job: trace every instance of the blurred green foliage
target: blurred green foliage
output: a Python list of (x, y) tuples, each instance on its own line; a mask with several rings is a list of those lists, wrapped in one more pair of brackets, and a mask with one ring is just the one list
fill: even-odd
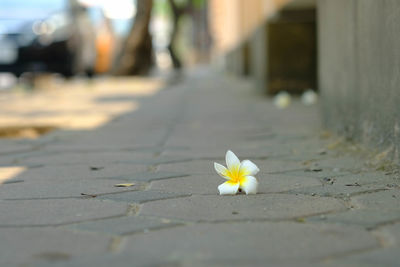
[[(156, 15), (171, 16), (172, 14), (171, 8), (168, 2), (168, 0), (154, 0), (153, 7), (153, 11)], [(193, 7), (197, 9), (203, 8), (205, 5), (207, 0), (191, 0), (193, 4)], [(176, 3), (178, 7), (183, 7), (187, 5), (190, 0), (174, 0)]]

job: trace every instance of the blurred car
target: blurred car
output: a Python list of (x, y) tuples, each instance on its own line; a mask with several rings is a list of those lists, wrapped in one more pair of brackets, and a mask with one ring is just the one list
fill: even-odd
[(80, 73), (93, 74), (96, 54), (95, 49), (95, 37), (94, 30), (85, 8), (73, 0), (0, 0), (0, 72), (10, 72), (18, 76), (25, 72), (56, 72), (68, 77)]

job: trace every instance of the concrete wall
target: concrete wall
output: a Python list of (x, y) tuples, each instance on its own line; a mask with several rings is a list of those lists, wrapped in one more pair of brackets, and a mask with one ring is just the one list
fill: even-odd
[[(230, 72), (234, 74), (247, 76), (253, 80), (256, 88), (259, 92), (273, 94), (283, 90), (293, 93), (300, 93), (311, 88), (317, 88), (316, 81), (316, 31), (315, 0), (306, 0), (284, 1), (282, 0), (280, 8), (275, 10), (256, 24), (255, 19), (253, 24), (246, 23), (243, 25), (253, 25), (242, 27), (247, 29), (246, 33), (242, 35), (242, 39), (233, 46), (222, 53), (223, 58), (222, 67)], [(241, 12), (249, 17), (250, 12)], [(244, 15), (238, 22), (246, 20)], [(267, 1), (258, 3), (273, 3)], [(248, 33), (249, 28), (253, 30)], [(257, 27), (253, 28), (255, 24)]]
[(319, 86), (322, 95), (324, 122), (327, 127), (351, 139), (362, 142), (380, 150), (388, 150), (395, 161), (399, 162), (400, 136), (400, 0), (318, 0), (318, 8)]
[[(209, 23), (213, 37), (213, 45), (215, 56), (220, 56), (239, 47), (241, 43), (245, 42), (254, 31), (258, 27), (270, 16), (279, 10), (283, 6), (294, 1), (299, 3), (299, 0), (208, 0), (209, 16)], [(314, 0), (301, 0), (301, 2), (306, 1), (316, 1)]]

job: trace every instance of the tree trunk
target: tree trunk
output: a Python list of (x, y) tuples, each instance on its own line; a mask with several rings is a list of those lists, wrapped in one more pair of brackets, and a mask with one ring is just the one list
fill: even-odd
[(194, 59), (194, 63), (203, 63), (209, 61), (209, 55), (211, 43), (211, 38), (209, 30), (208, 19), (208, 13), (207, 2), (204, 2), (204, 5), (195, 9), (193, 9), (192, 14), (193, 27), (192, 34), (192, 40)]
[(175, 70), (176, 69), (181, 69), (182, 65), (182, 64), (178, 56), (175, 51), (176, 39), (178, 32), (178, 28), (179, 16), (177, 13), (173, 12), (173, 26), (169, 44), (168, 45), (168, 50), (170, 54), (172, 63)]
[(119, 75), (144, 75), (148, 73), (153, 63), (152, 52), (152, 42), (149, 30), (149, 24), (151, 16), (152, 4), (152, 0), (139, 0), (137, 3), (137, 11), (134, 24), (127, 38), (123, 49), (115, 69), (114, 74)]
[(168, 0), (169, 3), (172, 11), (173, 21), (173, 26), (170, 41), (168, 45), (168, 48), (171, 58), (174, 69), (178, 70), (182, 68), (182, 63), (179, 57), (176, 52), (176, 43), (177, 37), (179, 30), (179, 23), (180, 17), (186, 13), (187, 13), (193, 9), (193, 5), (192, 0), (188, 1), (185, 6), (180, 7), (176, 4), (174, 0)]

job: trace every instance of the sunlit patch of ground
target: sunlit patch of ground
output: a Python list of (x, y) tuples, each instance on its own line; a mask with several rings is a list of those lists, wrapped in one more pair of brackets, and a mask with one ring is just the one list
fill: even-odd
[(15, 177), (26, 170), (25, 169), (24, 167), (0, 167), (0, 185), (8, 180), (9, 180)]
[(0, 138), (28, 138), (32, 139), (37, 138), (42, 135), (46, 134), (58, 128), (50, 126), (33, 126), (25, 125), (23, 126), (11, 126), (1, 127), (0, 130)]
[(16, 90), (0, 93), (0, 138), (9, 137), (35, 138), (57, 128), (72, 129), (90, 129), (98, 127), (106, 123), (114, 117), (127, 112), (133, 111), (138, 108), (137, 99), (155, 94), (162, 87), (162, 80), (157, 78), (121, 78), (115, 77), (95, 79), (91, 81), (84, 79), (76, 79), (68, 81), (50, 76), (43, 76), (36, 79), (34, 88), (31, 92)]

